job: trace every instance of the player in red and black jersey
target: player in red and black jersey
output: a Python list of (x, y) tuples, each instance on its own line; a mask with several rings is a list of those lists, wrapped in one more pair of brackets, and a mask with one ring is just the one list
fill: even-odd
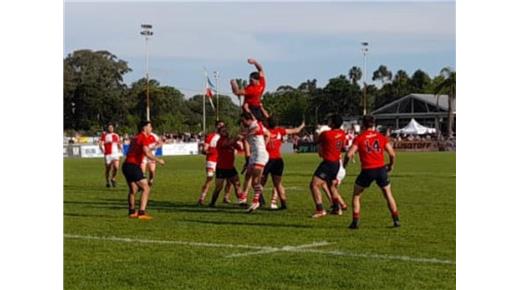
[(262, 121), (269, 116), (267, 112), (262, 105), (261, 98), (266, 86), (265, 77), (265, 73), (262, 66), (254, 59), (249, 59), (247, 60), (249, 64), (251, 64), (255, 66), (257, 70), (256, 72), (252, 72), (249, 77), (249, 83), (244, 89), (240, 89), (236, 81), (237, 80), (231, 80), (231, 85), (233, 93), (237, 96), (244, 96), (244, 102), (242, 106), (243, 112), (247, 112), (253, 114), (257, 120)]
[(216, 177), (215, 188), (213, 192), (211, 201), (209, 205), (210, 207), (214, 207), (220, 193), (226, 180), (234, 186), (235, 192), (238, 199), (241, 195), (239, 177), (234, 165), (235, 157), (235, 149), (241, 148), (239, 144), (238, 145), (239, 138), (230, 138), (226, 127), (221, 127), (217, 130), (220, 137), (216, 145), (216, 148), (218, 152), (218, 156), (216, 168)]
[(338, 115), (329, 116), (328, 125), (331, 129), (320, 134), (318, 140), (318, 151), (319, 155), (323, 160), (315, 172), (311, 182), (310, 187), (316, 207), (316, 211), (312, 218), (318, 218), (326, 215), (326, 212), (323, 207), (320, 188), (325, 184), (330, 192), (333, 203), (333, 211), (332, 213), (340, 215), (343, 213), (339, 201), (339, 195), (338, 188), (333, 185), (341, 165), (341, 152), (345, 145), (345, 132), (340, 128), (344, 120)]
[(280, 198), (281, 205), (280, 209), (286, 209), (286, 198), (285, 189), (282, 184), (282, 178), (284, 167), (284, 162), (281, 153), (281, 147), (283, 143), (283, 137), (287, 135), (298, 134), (305, 126), (304, 121), (298, 128), (284, 128), (278, 127), (277, 120), (272, 116), (267, 119), (266, 125), (271, 135), (271, 137), (266, 145), (266, 148), (269, 155), (269, 160), (265, 166), (262, 177), (262, 185), (264, 187), (270, 173), (273, 184), (273, 188), (271, 202), (271, 209), (277, 209), (277, 199)]
[[(385, 136), (376, 131), (375, 126), (375, 118), (372, 116), (364, 116), (362, 122), (364, 131), (354, 139), (352, 146), (349, 150), (345, 159), (345, 167), (349, 160), (354, 158), (354, 154), (358, 151), (362, 169), (355, 182), (353, 193), (352, 205), (353, 209), (353, 219), (349, 228), (354, 229), (359, 228), (360, 210), (361, 205), (360, 202), (361, 194), (374, 180), (382, 191), (392, 216), (394, 227), (400, 227), (399, 215), (396, 203), (391, 191), (390, 182), (388, 178), (388, 173), (392, 171), (395, 163), (396, 154), (391, 145)], [(390, 163), (385, 165), (384, 151), (389, 155)]]
[[(149, 137), (152, 131), (152, 126), (150, 121), (144, 121), (139, 126), (139, 133), (132, 138), (125, 161), (122, 167), (123, 173), (126, 179), (129, 188), (128, 201), (130, 218), (136, 218), (148, 220), (152, 218), (145, 212), (150, 192), (150, 188), (142, 170), (140, 166), (144, 158), (146, 157), (162, 165), (165, 163), (164, 160), (157, 158), (151, 152), (150, 145), (154, 141)], [(140, 206), (137, 212), (135, 208), (135, 195), (140, 188), (142, 191)]]

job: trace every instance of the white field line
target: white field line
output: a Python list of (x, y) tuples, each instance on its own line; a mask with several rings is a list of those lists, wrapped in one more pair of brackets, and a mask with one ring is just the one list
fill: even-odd
[(330, 245), (330, 243), (329, 243), (325, 241), (321, 242), (315, 242), (310, 244), (306, 244), (298, 246), (284, 246), (284, 247), (261, 250), (256, 252), (250, 252), (234, 254), (225, 257), (228, 257), (226, 258), (239, 257), (253, 255), (257, 255), (261, 254), (278, 252), (282, 251), (293, 252), (298, 252), (298, 250), (303, 249), (314, 247)]
[(248, 249), (257, 251), (226, 256), (229, 257), (238, 257), (250, 255), (255, 255), (267, 253), (283, 252), (304, 253), (309, 253), (329, 255), (384, 260), (397, 260), (411, 262), (438, 264), (455, 264), (455, 261), (432, 258), (424, 258), (403, 256), (376, 254), (368, 254), (336, 251), (332, 251), (312, 249), (311, 247), (330, 245), (331, 244), (325, 241), (297, 246), (271, 247), (265, 246), (258, 246), (234, 244), (224, 244), (197, 242), (166, 240), (159, 240), (137, 239), (113, 237), (88, 236), (68, 234), (64, 234), (64, 238), (87, 240), (95, 240), (119, 242), (134, 243), (155, 244), (183, 245), (197, 247), (216, 248)]

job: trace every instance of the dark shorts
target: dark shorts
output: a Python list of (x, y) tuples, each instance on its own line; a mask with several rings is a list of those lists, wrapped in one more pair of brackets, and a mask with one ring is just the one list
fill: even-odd
[(264, 122), (264, 116), (263, 116), (261, 108), (256, 106), (249, 106), (249, 108), (251, 112), (255, 117), (258, 120)]
[(340, 162), (338, 161), (336, 162), (322, 161), (314, 173), (314, 176), (326, 181), (331, 182), (335, 180), (340, 167)]
[(281, 159), (269, 159), (268, 163), (265, 165), (263, 173), (264, 176), (268, 176), (270, 174), (274, 176), (281, 176), (283, 175), (284, 165), (283, 159), (279, 158)]
[(375, 180), (377, 185), (382, 188), (390, 184), (390, 180), (389, 180), (386, 167), (380, 167), (382, 168), (367, 169), (363, 169), (356, 179), (355, 183), (360, 186), (365, 188), (369, 187), (371, 183)]
[(127, 182), (136, 182), (145, 179), (145, 177), (139, 165), (124, 162), (122, 167), (123, 175), (124, 175)]
[(216, 178), (219, 179), (229, 179), (234, 177), (238, 175), (238, 173), (235, 168), (229, 169), (221, 169), (217, 167), (216, 172)]

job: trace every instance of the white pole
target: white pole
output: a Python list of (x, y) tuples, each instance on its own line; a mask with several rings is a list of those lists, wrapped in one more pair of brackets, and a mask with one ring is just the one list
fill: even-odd
[(205, 104), (207, 85), (207, 72), (205, 72), (205, 76), (203, 86), (203, 91), (202, 95), (203, 101), (203, 133), (205, 136), (206, 132), (206, 113)]
[(216, 97), (217, 103), (216, 116), (216, 120), (219, 120), (219, 108), (220, 110), (219, 103), (219, 78), (218, 71), (215, 71), (214, 74), (216, 85), (215, 83), (216, 89)]
[(149, 55), (148, 48), (148, 36), (145, 36), (145, 60), (146, 80), (146, 87), (147, 85), (146, 92), (146, 109), (147, 121), (150, 121), (150, 107), (149, 88), (149, 64), (148, 53)]

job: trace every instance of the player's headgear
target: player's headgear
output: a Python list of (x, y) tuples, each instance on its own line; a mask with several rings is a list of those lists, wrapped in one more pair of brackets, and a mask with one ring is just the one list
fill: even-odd
[(252, 74), (251, 72), (249, 76), (250, 78), (251, 79), (258, 80), (260, 79), (260, 75), (259, 72), (252, 72)]
[(338, 114), (334, 114), (329, 117), (329, 121), (332, 128), (333, 129), (337, 129), (341, 127), (343, 123), (343, 118)]
[(362, 120), (362, 124), (364, 128), (371, 128), (375, 126), (375, 120), (374, 116), (370, 115), (365, 115)]

